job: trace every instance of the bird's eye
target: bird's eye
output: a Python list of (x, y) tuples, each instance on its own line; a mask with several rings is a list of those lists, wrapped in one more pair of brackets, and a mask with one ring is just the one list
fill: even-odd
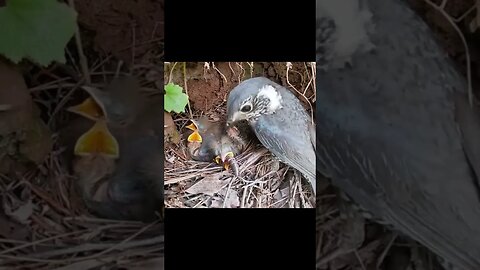
[(250, 104), (246, 104), (242, 106), (240, 110), (241, 112), (246, 113), (250, 112), (252, 110), (252, 106)]

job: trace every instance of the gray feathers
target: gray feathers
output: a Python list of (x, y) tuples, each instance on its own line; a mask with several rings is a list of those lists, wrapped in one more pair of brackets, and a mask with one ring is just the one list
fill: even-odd
[[(243, 119), (248, 121), (260, 142), (277, 157), (283, 162), (300, 171), (307, 179), (311, 184), (314, 191), (316, 191), (315, 172), (315, 157), (314, 146), (312, 138), (312, 125), (310, 117), (297, 98), (290, 91), (278, 84), (266, 78), (258, 77), (244, 81), (232, 90), (228, 98), (227, 106), (228, 116), (228, 122), (234, 122)], [(242, 104), (248, 99), (252, 99), (253, 108), (252, 112), (242, 114), (241, 111)], [(263, 95), (257, 96), (261, 89), (267, 89), (266, 86), (271, 88)], [(268, 105), (272, 110), (266, 113), (265, 109)]]
[[(464, 148), (473, 145), (465, 145), (459, 130), (455, 106), (463, 106), (452, 97), (458, 94), (465, 97), (466, 81), (458, 73), (426, 25), (402, 0), (368, 0), (367, 5), (374, 14), (371, 18), (375, 26), (375, 31), (366, 31), (367, 37), (374, 45), (369, 53), (354, 49), (351, 55), (352, 65), (348, 68), (328, 68), (317, 73), (317, 106), (319, 166), (322, 172), (331, 177), (334, 184), (346, 192), (352, 199), (402, 232), (417, 240), (437, 254), (461, 269), (469, 270), (480, 269), (480, 201), (478, 195), (476, 180), (469, 165)], [(358, 1), (349, 0), (350, 7), (355, 7)], [(332, 17), (337, 25), (341, 19)], [(324, 4), (332, 0), (318, 0)]]

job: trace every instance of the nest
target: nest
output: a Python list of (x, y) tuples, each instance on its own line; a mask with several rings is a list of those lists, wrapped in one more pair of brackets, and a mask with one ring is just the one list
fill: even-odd
[[(85, 97), (84, 91), (79, 88), (80, 82), (74, 82), (71, 77), (63, 80), (51, 81), (37, 85), (30, 89), (37, 104), (45, 105), (40, 107), (48, 120), (48, 124), (53, 134), (54, 146), (46, 161), (38, 167), (7, 175), (0, 175), (1, 204), (0, 209), (0, 269), (99, 269), (104, 266), (110, 269), (163, 269), (164, 239), (163, 223), (158, 220), (150, 223), (101, 219), (91, 214), (86, 208), (76, 187), (75, 178), (68, 169), (71, 161), (65, 160), (64, 146), (60, 144), (56, 133), (64, 123), (68, 123), (73, 114), (64, 111), (68, 104), (77, 103)], [(147, 68), (137, 69), (137, 76), (144, 79), (158, 67), (146, 64)], [(92, 75), (93, 81), (101, 81), (104, 76), (108, 77), (116, 72), (99, 72), (100, 76)]]
[(102, 266), (127, 266), (132, 269), (139, 264), (151, 263), (155, 265), (163, 265), (163, 224), (156, 222), (148, 224), (138, 222), (107, 220), (94, 217), (88, 213), (73, 187), (73, 179), (63, 168), (57, 154), (52, 153), (48, 161), (52, 167), (43, 172), (39, 170), (13, 178), (4, 176), (0, 177), (0, 187), (2, 191), (2, 211), (0, 211), (0, 265), (12, 269), (91, 269)]
[[(201, 115), (206, 115), (211, 119), (223, 121), (226, 117), (226, 98), (235, 85), (239, 82), (252, 77), (248, 75), (238, 78), (242, 69), (236, 70), (231, 66), (238, 66), (242, 64), (223, 63), (224, 71), (219, 63), (215, 69), (203, 70), (208, 74), (213, 74), (221, 79), (229, 81), (220, 96), (223, 97), (217, 104), (205, 110), (195, 109), (204, 107), (194, 105), (190, 115), (180, 114), (173, 115), (176, 128), (180, 133), (181, 138), (178, 144), (165, 144), (165, 199), (166, 207), (183, 208), (191, 208), (195, 207), (206, 208), (289, 208), (314, 207), (314, 198), (310, 191), (308, 182), (302, 179), (301, 174), (280, 162), (265, 148), (259, 142), (253, 142), (235, 159), (239, 165), (239, 173), (238, 177), (228, 170), (212, 162), (200, 162), (192, 160), (189, 156), (185, 145), (186, 131), (185, 126), (189, 124), (189, 120), (197, 118)], [(316, 95), (308, 95), (309, 91), (314, 93), (313, 88), (314, 77), (310, 63), (294, 63), (293, 67), (288, 63), (263, 64), (263, 70), (270, 70), (273, 65), (276, 71), (274, 76), (265, 76), (278, 81), (286, 81), (284, 85), (303, 100), (310, 113)], [(192, 91), (201, 91), (190, 88), (189, 83), (196, 83), (191, 79), (186, 81), (190, 95), (196, 95)], [(207, 76), (198, 80), (212, 81), (215, 79)], [(183, 85), (183, 80), (173, 78), (173, 82)], [(215, 90), (201, 89), (205, 91), (218, 91), (212, 87)], [(187, 70), (187, 74), (196, 72)]]

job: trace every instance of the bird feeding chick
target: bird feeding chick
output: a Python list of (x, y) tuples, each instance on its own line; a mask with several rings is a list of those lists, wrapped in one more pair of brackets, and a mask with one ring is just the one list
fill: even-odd
[(315, 128), (310, 117), (298, 98), (290, 91), (284, 87), (264, 77), (255, 77), (242, 82), (233, 89), (229, 94), (227, 104), (227, 125), (230, 126), (246, 121), (253, 131), (263, 146), (284, 163), (300, 171), (307, 179), (312, 187), (313, 192), (316, 193), (315, 164)]
[(187, 138), (187, 148), (192, 159), (200, 161), (213, 161), (218, 164), (223, 166), (227, 171), (231, 168), (235, 176), (239, 176), (239, 171), (238, 164), (235, 157), (243, 151), (250, 141), (251, 135), (250, 137), (251, 132), (246, 124), (226, 127), (225, 122), (212, 122), (207, 119), (207, 117), (199, 117), (201, 118), (191, 120), (192, 123), (186, 127), (192, 131)]

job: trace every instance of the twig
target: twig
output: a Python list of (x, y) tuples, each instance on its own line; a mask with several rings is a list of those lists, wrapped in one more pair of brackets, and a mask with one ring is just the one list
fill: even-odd
[(477, 2), (464, 13), (458, 17), (457, 18), (453, 18), (453, 21), (457, 23), (461, 21), (473, 11), (476, 9), (477, 3), (479, 3), (479, 1), (475, 1)]
[(214, 62), (212, 62), (212, 65), (215, 70), (219, 73), (225, 82), (226, 84), (227, 82), (227, 80), (225, 75), (216, 67)]
[[(183, 69), (184, 85), (185, 91), (187, 96), (189, 97), (188, 90), (186, 74), (186, 62), (183, 62)], [(189, 109), (190, 119), (193, 119), (192, 112), (190, 104), (190, 98), (188, 98), (188, 102), (187, 104)]]
[[(91, 259), (96, 258), (111, 251), (121, 247), (122, 246), (123, 246), (129, 241), (133, 239), (151, 227), (157, 223), (159, 222), (157, 221), (154, 222), (144, 227), (137, 232), (128, 237), (119, 243), (96, 254), (82, 258), (83, 259)], [(161, 236), (162, 238), (164, 237), (162, 236)]]
[(169, 75), (168, 83), (171, 83), (172, 81), (172, 74), (175, 68), (178, 63), (179, 62), (174, 62), (173, 65), (170, 70)]
[(74, 246), (67, 248), (60, 249), (44, 252), (34, 254), (30, 254), (27, 256), (34, 258), (49, 258), (64, 255), (75, 253), (90, 251), (107, 249), (110, 250), (114, 249), (119, 250), (131, 249), (137, 247), (159, 244), (164, 242), (164, 236), (160, 234), (160, 236), (133, 241), (128, 242), (121, 245), (117, 243), (89, 243), (81, 245)]
[(379, 257), (376, 264), (378, 270), (380, 267), (380, 266), (383, 262), (385, 258), (388, 253), (388, 252), (395, 241), (398, 235), (399, 234), (394, 232), (392, 236), (390, 241), (388, 243), (384, 250)]
[(32, 242), (26, 243), (22, 245), (17, 246), (12, 248), (1, 251), (0, 250), (0, 255), (1, 255), (13, 252), (13, 251), (20, 250), (24, 248), (34, 246), (41, 243), (69, 236), (87, 232), (89, 230), (78, 230), (80, 231), (71, 232), (63, 234), (59, 234), (51, 237), (46, 238)]
[(357, 250), (355, 248), (354, 253), (359, 263), (362, 270), (366, 270), (366, 268), (361, 257), (360, 256)]
[(227, 199), (233, 183), (236, 178), (235, 176), (233, 177), (232, 177), (228, 186), (225, 196), (223, 203), (222, 208), (225, 208)]
[[(83, 48), (82, 42), (79, 29), (78, 24), (76, 24), (75, 31), (75, 37), (77, 49), (79, 56), (80, 63), (83, 75), (85, 80), (87, 84), (91, 84), (91, 79), (89, 74), (88, 63), (84, 53)], [(74, 8), (75, 10), (74, 0), (68, 0), (69, 4), (73, 10)]]
[(473, 107), (473, 97), (471, 69), (471, 62), (469, 49), (465, 38), (463, 34), (452, 18), (442, 7), (443, 6), (446, 5), (447, 0), (444, 0), (444, 2), (442, 2), (442, 6), (437, 6), (435, 3), (431, 2), (431, 0), (423, 0), (425, 1), (436, 10), (442, 14), (445, 18), (452, 26), (456, 31), (460, 37), (464, 46), (465, 51), (466, 55), (467, 73), (468, 87), (467, 92), (468, 90), (468, 97), (470, 106)]
[(287, 62), (286, 67), (287, 68), (286, 73), (286, 78), (287, 84), (291, 87), (300, 95), (306, 100), (310, 108), (311, 120), (313, 124), (313, 107), (311, 103), (305, 95), (300, 92), (290, 83), (289, 78), (289, 72), (292, 67), (292, 63), (291, 62)]

